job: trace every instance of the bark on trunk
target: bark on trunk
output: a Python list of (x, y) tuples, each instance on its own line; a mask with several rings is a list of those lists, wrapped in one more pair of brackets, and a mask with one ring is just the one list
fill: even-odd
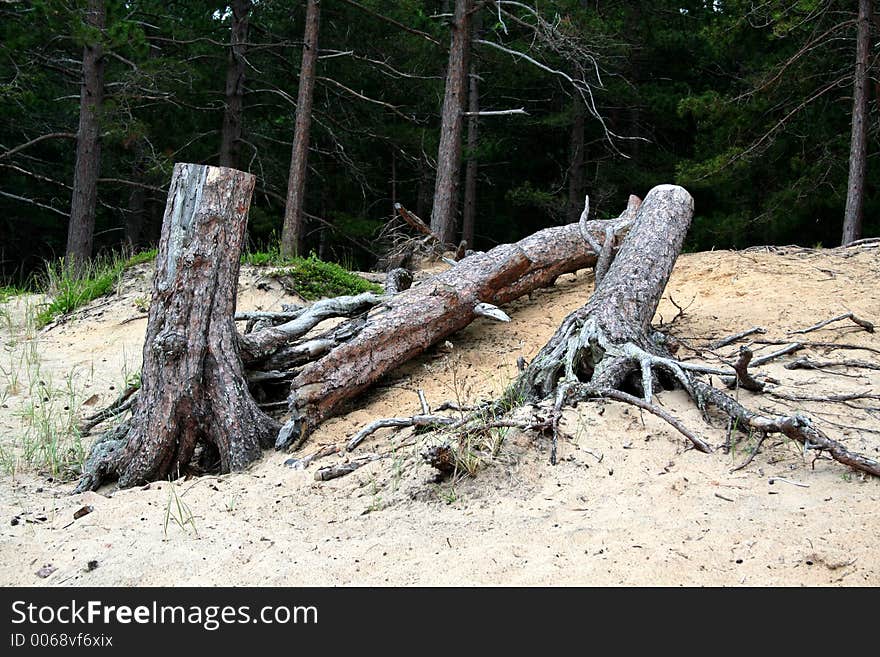
[(861, 237), (865, 175), (867, 154), (867, 72), (870, 41), (870, 21), (872, 14), (872, 0), (859, 0), (856, 58), (853, 97), (852, 127), (847, 197), (843, 227), (842, 244), (847, 245)]
[(431, 229), (441, 240), (443, 244), (451, 244), (455, 241), (456, 217), (462, 146), (462, 129), (471, 36), (470, 26), (473, 0), (456, 0), (441, 120), (441, 132), (437, 163), (437, 172), (431, 218)]
[(578, 220), (584, 208), (585, 191), (584, 178), (584, 130), (585, 122), (583, 101), (574, 99), (574, 111), (570, 139), (570, 157), (568, 173), (568, 216), (570, 223)]
[[(103, 49), (100, 34), (96, 34), (85, 44), (83, 52), (80, 110), (73, 189), (65, 261), (76, 274), (81, 274), (92, 254), (97, 194), (97, 181), (100, 169), (100, 129), (99, 114), (103, 99), (104, 69)], [(89, 0), (85, 22), (96, 31), (103, 31), (106, 16), (103, 0)]]
[(243, 119), (243, 101), (245, 86), (246, 54), (249, 22), (248, 17), (252, 4), (251, 0), (233, 0), (231, 4), (232, 19), (225, 88), (225, 106), (221, 136), (221, 144), (219, 162), (220, 167), (238, 168), (239, 164)]
[[(468, 97), (468, 110), (467, 141), (468, 157), (465, 173), (465, 187), (463, 207), (462, 232), (462, 239), (465, 243), (466, 247), (472, 249), (474, 245), (476, 205), (476, 185), (479, 164), (476, 155), (476, 151), (478, 144), (479, 118), (478, 114), (480, 106), (479, 99), (479, 77), (476, 59), (472, 54), (470, 67)], [(472, 41), (479, 40), (482, 29), (481, 15), (477, 11), (472, 22)]]
[(239, 260), (245, 234), (246, 220), (255, 179), (252, 175), (230, 169), (178, 163), (170, 187), (160, 243), (144, 348), (141, 386), (131, 420), (120, 430), (99, 440), (92, 449), (78, 490), (95, 489), (103, 480), (118, 478), (121, 488), (186, 472), (199, 445), (203, 462), (219, 462), (221, 472), (242, 470), (273, 443), (279, 425), (259, 409), (249, 392), (240, 361), (238, 337), (234, 325)]
[(320, 16), (320, 0), (308, 0), (303, 52), (300, 75), (294, 134), (281, 244), (282, 253), (287, 256), (296, 255), (299, 251), (302, 239), (302, 225), (308, 158), (310, 128), (316, 63), (318, 51), (318, 40)]

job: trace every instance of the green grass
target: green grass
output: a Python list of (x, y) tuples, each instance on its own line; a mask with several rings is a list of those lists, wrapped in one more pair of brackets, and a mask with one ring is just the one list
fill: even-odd
[(88, 267), (84, 275), (77, 277), (64, 264), (63, 259), (51, 264), (47, 264), (41, 287), (50, 300), (37, 314), (37, 322), (39, 326), (44, 326), (54, 320), (58, 316), (72, 312), (93, 300), (109, 293), (116, 288), (121, 279), (123, 273), (127, 268), (154, 260), (157, 254), (155, 249), (126, 257), (116, 254), (106, 258), (94, 260)]
[(22, 287), (12, 286), (0, 286), (0, 304), (5, 303), (11, 298), (19, 295), (26, 294), (30, 291)]
[(81, 376), (76, 366), (67, 374), (61, 383), (55, 383), (51, 372), (43, 368), (42, 353), (36, 331), (36, 306), (25, 305), (23, 318), (11, 319), (4, 328), (7, 333), (0, 354), (0, 402), (10, 408), (10, 415), (20, 420), (21, 427), (4, 435), (0, 441), (0, 470), (14, 477), (20, 470), (27, 469), (65, 480), (79, 476), (85, 455), (85, 448), (76, 426), (83, 398)]
[(313, 254), (306, 258), (299, 257), (276, 259), (271, 252), (266, 254), (248, 254), (246, 262), (250, 264), (258, 264), (265, 259), (264, 263), (280, 267), (268, 273), (275, 278), (285, 278), (296, 292), (306, 300), (345, 295), (354, 295), (366, 292), (382, 293), (382, 288), (348, 271), (340, 265), (322, 261)]

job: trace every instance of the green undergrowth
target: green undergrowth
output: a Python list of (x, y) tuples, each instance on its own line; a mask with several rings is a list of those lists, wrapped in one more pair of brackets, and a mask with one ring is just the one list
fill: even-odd
[(306, 300), (345, 295), (353, 295), (367, 292), (382, 293), (382, 288), (347, 270), (338, 264), (322, 261), (313, 253), (308, 257), (284, 257), (277, 248), (271, 248), (267, 251), (246, 253), (242, 257), (242, 263), (255, 266), (267, 266), (276, 267), (267, 274), (274, 278), (284, 279), (294, 291)]
[(125, 270), (136, 265), (153, 261), (158, 253), (155, 249), (128, 256), (117, 254), (93, 260), (83, 275), (77, 277), (64, 264), (63, 259), (47, 265), (38, 287), (40, 291), (47, 295), (48, 301), (39, 311), (36, 318), (38, 326), (44, 326), (59, 316), (71, 312), (116, 289)]

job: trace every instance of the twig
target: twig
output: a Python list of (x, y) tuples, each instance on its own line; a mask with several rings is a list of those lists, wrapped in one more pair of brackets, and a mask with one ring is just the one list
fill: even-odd
[(129, 409), (134, 401), (132, 397), (140, 388), (139, 384), (132, 384), (127, 387), (111, 405), (89, 417), (88, 416), (76, 430), (83, 436), (88, 435), (91, 430), (99, 424), (112, 417), (119, 415)]
[(528, 112), (526, 112), (524, 108), (516, 108), (518, 109), (500, 110), (485, 110), (473, 112), (462, 112), (462, 116), (467, 117), (474, 117), (512, 115), (524, 115), (528, 116)]
[[(880, 355), (880, 349), (866, 346), (846, 343), (826, 342), (798, 342), (803, 347), (809, 347), (826, 348), (832, 350), (846, 349), (851, 350), (862, 350), (871, 352)], [(753, 344), (779, 345), (788, 343), (787, 341), (775, 340), (754, 340)]]
[(709, 350), (717, 349), (728, 345), (754, 334), (766, 334), (766, 329), (756, 326), (739, 333), (734, 334), (712, 343), (708, 347)]
[(349, 452), (355, 449), (363, 440), (376, 431), (382, 428), (393, 427), (410, 427), (414, 426), (431, 427), (450, 426), (460, 421), (455, 418), (436, 415), (418, 415), (407, 418), (403, 417), (385, 418), (372, 422), (352, 436), (346, 444), (346, 448)]
[(818, 323), (814, 325), (804, 329), (789, 332), (789, 334), (804, 334), (824, 327), (834, 322), (849, 319), (869, 333), (874, 333), (874, 325), (870, 322), (856, 316), (851, 312), (846, 313)]
[(680, 306), (674, 299), (670, 293), (668, 298), (672, 305), (677, 309), (677, 313), (669, 323), (672, 324), (676, 322), (679, 317), (683, 316), (685, 312), (694, 302), (697, 296), (694, 296), (690, 302), (684, 307)]
[(285, 466), (295, 470), (304, 470), (314, 461), (319, 459), (342, 451), (341, 446), (335, 445), (328, 445), (304, 457), (298, 459), (294, 458), (289, 459), (284, 462)]
[(417, 392), (420, 403), (422, 411), (422, 415), (426, 416), (430, 415), (431, 411), (430, 407), (427, 401), (423, 390), (419, 388)]
[(774, 359), (800, 350), (804, 348), (804, 344), (797, 342), (788, 345), (784, 348), (768, 354), (759, 357), (754, 359), (751, 364), (756, 367), (764, 364)]
[(763, 432), (758, 442), (746, 460), (739, 465), (735, 467), (730, 470), (731, 473), (738, 471), (748, 466), (753, 460), (757, 454), (768, 434), (764, 433)]
[(830, 361), (812, 361), (806, 357), (802, 357), (785, 365), (785, 368), (790, 370), (801, 369), (805, 369), (822, 370), (823, 368), (834, 367), (862, 368), (863, 369), (880, 370), (880, 364), (872, 363), (868, 361), (854, 360)]
[(295, 319), (302, 315), (308, 309), (303, 306), (293, 311), (281, 312), (259, 311), (255, 311), (237, 312), (234, 316), (234, 321), (246, 321), (263, 319), (272, 321), (285, 322)]
[(880, 400), (880, 394), (870, 392), (856, 393), (848, 393), (844, 394), (823, 396), (819, 395), (796, 395), (773, 391), (769, 393), (773, 397), (790, 401), (825, 402), (843, 402), (866, 399)]

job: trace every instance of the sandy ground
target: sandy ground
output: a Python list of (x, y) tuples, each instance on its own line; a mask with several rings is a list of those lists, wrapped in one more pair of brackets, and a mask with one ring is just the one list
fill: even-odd
[[(247, 473), (159, 483), (140, 489), (69, 495), (73, 485), (23, 468), (0, 475), (0, 584), (7, 585), (830, 585), (880, 585), (880, 482), (772, 436), (748, 468), (732, 472), (755, 444), (744, 436), (730, 453), (722, 449), (727, 427), (719, 419), (710, 427), (680, 392), (663, 392), (658, 401), (719, 448), (711, 456), (688, 449), (683, 437), (654, 417), (617, 403), (585, 403), (565, 416), (570, 439), (560, 446), (560, 464), (551, 467), (546, 439), (510, 431), (498, 455), (473, 477), (435, 485), (417, 455), (427, 437), (378, 432), (358, 449), (388, 455), (339, 480), (316, 483), (313, 466), (302, 472), (283, 467), (287, 454), (269, 453)], [(767, 328), (766, 339), (790, 339), (787, 333), (849, 310), (875, 322), (880, 319), (880, 248), (811, 251), (771, 249), (682, 255), (655, 320), (695, 349), (717, 338), (757, 325)], [(592, 288), (591, 273), (563, 276), (554, 287), (510, 305), (510, 325), (480, 320), (400, 369), (359, 400), (350, 412), (325, 423), (301, 452), (343, 440), (374, 418), (417, 413), (420, 387), (433, 405), (449, 399), (475, 400), (496, 395), (515, 373), (517, 356), (532, 358), (567, 313), (584, 303)], [(125, 281), (119, 294), (96, 303), (67, 322), (21, 342), (9, 334), (22, 308), (10, 304), (0, 338), (5, 372), (27, 347), (37, 356), (49, 405), (75, 397), (86, 414), (110, 402), (139, 365), (145, 321), (138, 309), (148, 295), (148, 272), (143, 267)], [(830, 435), (875, 458), (880, 452), (880, 402), (838, 404), (777, 401), (740, 394), (754, 408), (808, 411)], [(779, 390), (806, 395), (879, 390), (880, 372), (866, 369), (785, 370), (790, 355), (759, 370), (780, 380)], [(8, 447), (20, 439), (29, 385), (10, 386), (7, 373), (0, 417), (0, 441)], [(250, 269), (241, 276), (240, 309), (272, 308), (291, 299)], [(842, 321), (801, 338), (880, 348), (880, 339)], [(827, 359), (856, 358), (880, 364), (880, 353), (811, 348), (798, 354)], [(86, 504), (95, 511), (76, 520), (73, 513)], [(45, 579), (35, 574), (46, 565), (56, 569)], [(670, 325), (677, 312), (670, 298), (687, 310)], [(694, 352), (684, 347), (680, 356), (694, 358)], [(754, 345), (759, 354), (777, 348)]]

